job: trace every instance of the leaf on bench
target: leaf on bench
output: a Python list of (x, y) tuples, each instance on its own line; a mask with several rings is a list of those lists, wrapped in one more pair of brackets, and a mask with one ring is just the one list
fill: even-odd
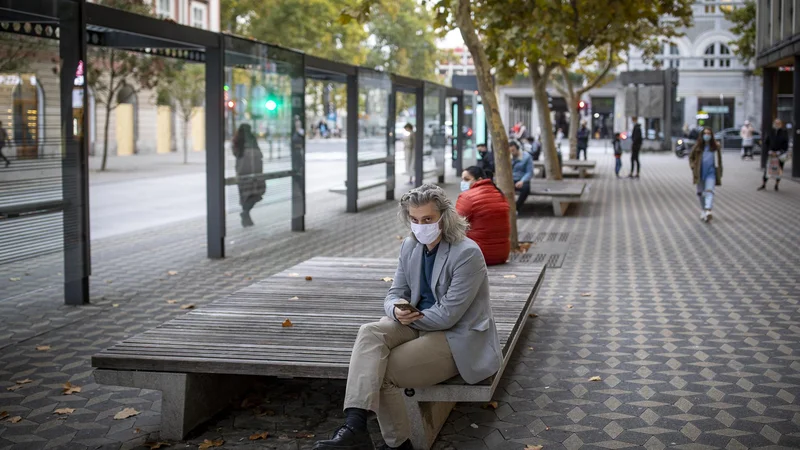
[(517, 278), (517, 276), (513, 274), (509, 274), (511, 275), (504, 275), (504, 278), (509, 279)]
[(133, 408), (127, 407), (129, 408), (125, 408), (114, 415), (114, 420), (122, 420), (139, 414), (141, 413)]
[(567, 307), (568, 309), (572, 309), (573, 307), (573, 305), (572, 304), (568, 304)]
[(589, 377), (589, 381), (594, 381), (592, 382), (600, 381), (602, 380), (600, 376), (594, 376), (590, 378)]
[(538, 316), (538, 314), (533, 313), (529, 313), (529, 317), (532, 318), (537, 318)]
[(176, 304), (177, 302), (177, 300), (166, 300), (166, 303), (169, 304)]
[(299, 297), (297, 296), (293, 296), (295, 297), (291, 297), (290, 300), (299, 300)]
[(282, 327), (292, 327), (293, 325), (293, 323), (288, 319), (287, 319), (282, 323)]
[(70, 395), (74, 393), (80, 393), (82, 389), (80, 386), (73, 385), (69, 382), (66, 382), (66, 383), (62, 385), (63, 391), (62, 390), (62, 395)]
[(305, 279), (307, 281), (312, 281), (312, 277), (310, 276), (306, 276)]
[(38, 351), (47, 351), (51, 349), (51, 346), (47, 345), (40, 345), (42, 346), (37, 346), (36, 349)]
[(527, 444), (524, 450), (542, 450), (544, 446), (540, 445), (535, 445)]
[(72, 414), (75, 410), (74, 408), (63, 408), (59, 409), (56, 409), (54, 412), (55, 414), (64, 415)]
[(581, 297), (591, 297), (593, 294), (590, 292), (586, 292), (584, 293), (580, 293)]
[(221, 447), (224, 443), (224, 439), (212, 440), (205, 439), (199, 446), (199, 450), (206, 450), (213, 447)]
[(294, 437), (297, 439), (308, 439), (313, 438), (316, 436), (314, 434), (306, 433), (299, 433)]
[(16, 384), (12, 386), (6, 388), (7, 391), (11, 391), (12, 392), (21, 389), (25, 387), (25, 385), (20, 384)]
[(6, 411), (0, 411), (0, 420), (2, 420), (9, 416), (9, 413)]
[(183, 310), (190, 310), (195, 308), (195, 305), (193, 304), (184, 304), (183, 306), (182, 304), (180, 308)]
[(169, 276), (174, 276), (178, 274), (178, 272), (174, 270), (171, 270), (167, 272)]
[(21, 421), (22, 419), (22, 417), (20, 416), (14, 416), (9, 419), (10, 422), (15, 424)]
[(19, 277), (13, 277), (8, 279), (11, 281), (14, 282), (20, 281), (22, 279)]
[(298, 277), (300, 276), (299, 273), (289, 273), (288, 276), (291, 277)]
[(498, 402), (496, 401), (492, 401), (483, 406), (484, 409), (497, 409), (498, 407)]
[(266, 432), (262, 432), (260, 433), (256, 433), (249, 436), (249, 440), (253, 441), (254, 440), (267, 439), (270, 433)]
[(404, 238), (403, 236), (399, 235), (397, 235), (396, 238), (398, 240), (403, 240)]
[(28, 378), (24, 379), (15, 381), (16, 384), (28, 384), (33, 382), (33, 380)]
[(389, 277), (386, 277), (382, 278), (383, 281), (388, 282), (392, 282), (393, 280), (393, 278)]

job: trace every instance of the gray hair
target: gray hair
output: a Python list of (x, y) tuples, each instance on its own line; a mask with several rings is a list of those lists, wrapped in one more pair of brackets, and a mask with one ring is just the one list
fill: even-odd
[[(447, 197), (443, 189), (436, 185), (432, 184), (425, 184), (410, 191), (403, 195), (400, 201), (400, 209), (398, 216), (405, 227), (410, 230), (410, 220), (409, 207), (419, 207), (433, 202), (441, 214), (441, 220), (442, 238), (444, 241), (452, 244), (461, 242), (466, 236), (466, 232), (468, 228), (468, 224), (467, 220), (458, 214), (453, 204)], [(411, 236), (416, 239), (412, 232)]]

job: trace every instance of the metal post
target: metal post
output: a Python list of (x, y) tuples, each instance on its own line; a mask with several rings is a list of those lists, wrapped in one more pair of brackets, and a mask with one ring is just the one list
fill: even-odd
[[(793, 152), (792, 156), (793, 160), (791, 177), (800, 177), (800, 151), (798, 139), (800, 135), (800, 56), (795, 56), (794, 59), (793, 86), (793, 125), (792, 129), (793, 133)], [(764, 152), (762, 147), (762, 149), (762, 155)]]
[(396, 98), (397, 92), (393, 83), (388, 100), (388, 109), (386, 129), (387, 141), (387, 153), (386, 176), (387, 181), (386, 200), (390, 201), (395, 199), (394, 191), (396, 186), (395, 177), (395, 172), (396, 168), (395, 161), (396, 159), (395, 154), (396, 138), (395, 134), (396, 122)]
[(464, 112), (465, 106), (465, 97), (463, 91), (457, 98), (457, 127), (454, 128), (453, 132), (458, 134), (457, 135), (456, 143), (457, 147), (456, 151), (457, 159), (455, 163), (456, 175), (459, 178), (464, 169), (463, 165), (465, 137), (463, 131), (465, 124), (464, 125), (465, 116)]
[[(439, 123), (436, 132), (432, 134), (437, 138), (437, 147), (440, 142), (442, 147), (441, 150), (442, 155), (441, 166), (441, 172), (438, 174), (437, 179), (438, 183), (443, 184), (445, 181), (446, 163), (445, 165), (446, 155), (446, 141), (445, 132), (446, 100), (445, 92), (438, 88), (439, 103), (438, 101)], [(439, 170), (439, 162), (438, 157), (434, 155), (434, 159), (437, 161), (436, 166), (438, 172)], [(438, 137), (440, 133), (442, 137)]]
[(292, 110), (294, 131), (292, 137), (292, 147), (291, 151), (292, 165), (292, 222), (291, 227), (292, 231), (305, 231), (304, 217), (306, 210), (305, 156), (306, 133), (305, 114), (305, 61), (304, 57), (298, 74), (292, 81)]
[(206, 81), (205, 85), (206, 95), (206, 168), (207, 203), (207, 253), (209, 258), (224, 258), (225, 254), (224, 241), (226, 230), (225, 218), (224, 149), (224, 94), (223, 90), (224, 78), (224, 37), (219, 35), (217, 48), (206, 48)]
[[(88, 133), (87, 85), (85, 81), (87, 69), (85, 0), (59, 0), (58, 5), (60, 32), (59, 49), (62, 69), (60, 75), (61, 132), (63, 143), (62, 175), (64, 254), (64, 280), (65, 304), (80, 305), (89, 303), (89, 277), (91, 272), (90, 225), (89, 209), (88, 158), (87, 131)], [(73, 121), (80, 119), (80, 135), (73, 135)], [(78, 117), (74, 117), (75, 106), (85, 111)]]
[(358, 80), (358, 75), (347, 75), (347, 122), (346, 126), (347, 132), (347, 160), (346, 197), (346, 211), (354, 213), (358, 211), (358, 134), (359, 130), (358, 121)]
[(769, 151), (765, 147), (766, 139), (770, 132), (772, 124), (775, 98), (774, 93), (776, 69), (772, 68), (763, 68), (763, 75), (762, 110), (762, 128), (761, 132), (762, 140), (761, 165), (762, 169), (766, 168), (767, 152)]
[(424, 95), (425, 91), (424, 85), (416, 88), (416, 115), (415, 146), (414, 150), (415, 158), (415, 164), (414, 168), (415, 178), (415, 187), (420, 187), (423, 183), (423, 167), (424, 141), (425, 137), (424, 132), (425, 123), (424, 110)]

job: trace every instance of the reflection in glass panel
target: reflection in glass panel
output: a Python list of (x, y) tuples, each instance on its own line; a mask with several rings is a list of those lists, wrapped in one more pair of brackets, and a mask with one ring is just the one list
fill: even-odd
[[(292, 214), (293, 192), (301, 196), (297, 189), (293, 191), (291, 174), (303, 168), (304, 120), (303, 107), (304, 81), (301, 55), (289, 51), (226, 37), (224, 101), (226, 202), (229, 230), (256, 225), (262, 230), (266, 227), (288, 228)], [(302, 215), (302, 210), (295, 209), (295, 215)]]
[(476, 137), (476, 127), (475, 123), (476, 119), (476, 96), (470, 92), (464, 92), (464, 122), (461, 131), (464, 135), (463, 162), (463, 167), (465, 168), (477, 164)]
[(423, 131), (424, 140), (423, 149), (423, 172), (425, 178), (443, 176), (445, 168), (446, 137), (444, 124), (445, 108), (445, 100), (443, 88), (432, 86), (426, 86), (424, 100), (424, 124), (425, 128)]
[[(358, 137), (359, 185), (369, 185), (388, 180), (386, 162), (390, 152), (387, 140), (387, 126), (389, 115), (389, 97), (391, 93), (391, 80), (387, 74), (365, 70), (359, 70), (359, 94)], [(382, 194), (386, 190), (376, 188), (373, 193)], [(361, 193), (359, 197), (365, 197)]]

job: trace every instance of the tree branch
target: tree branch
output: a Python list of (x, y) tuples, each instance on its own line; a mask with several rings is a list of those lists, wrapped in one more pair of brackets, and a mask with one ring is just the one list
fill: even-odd
[(613, 50), (610, 45), (608, 50), (607, 55), (606, 65), (597, 77), (591, 82), (578, 91), (578, 96), (582, 95), (590, 90), (595, 88), (606, 76), (609, 72), (612, 67), (614, 59), (613, 56)]

